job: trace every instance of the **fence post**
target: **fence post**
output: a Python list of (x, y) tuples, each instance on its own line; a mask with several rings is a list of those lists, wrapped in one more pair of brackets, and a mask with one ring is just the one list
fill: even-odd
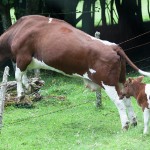
[[(102, 101), (101, 94), (101, 90), (102, 89), (96, 91), (96, 107), (98, 107), (102, 106)], [(96, 31), (95, 33), (95, 37), (98, 39), (100, 39), (100, 32)]]
[(7, 85), (7, 81), (9, 73), (9, 67), (8, 66), (6, 67), (5, 68), (2, 81), (0, 93), (0, 131), (2, 129), (2, 125), (3, 113), (4, 109), (5, 97)]

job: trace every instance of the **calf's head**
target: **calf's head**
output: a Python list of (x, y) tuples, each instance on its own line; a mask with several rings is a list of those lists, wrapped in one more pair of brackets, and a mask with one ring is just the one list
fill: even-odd
[(122, 90), (121, 89), (121, 94), (120, 98), (123, 98), (125, 95), (128, 99), (130, 96), (134, 96), (135, 94), (135, 93), (139, 87), (141, 83), (143, 78), (144, 78), (144, 76), (140, 76), (136, 78), (131, 78), (129, 77), (124, 84)]

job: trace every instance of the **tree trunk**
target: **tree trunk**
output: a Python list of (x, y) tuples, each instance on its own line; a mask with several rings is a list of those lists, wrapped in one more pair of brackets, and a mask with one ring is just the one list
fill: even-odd
[(113, 19), (114, 21), (113, 16), (113, 8), (114, 0), (111, 0), (111, 6), (110, 10), (111, 20), (111, 25), (115, 24), (114, 23)]
[(102, 25), (105, 26), (107, 25), (106, 22), (105, 9), (105, 0), (100, 0), (101, 8), (101, 15), (102, 21)]
[(9, 3), (5, 5), (4, 6), (1, 2), (0, 4), (1, 14), (2, 21), (3, 31), (7, 31), (5, 30), (9, 29), (7, 28), (11, 26), (11, 22), (10, 13), (10, 8)]
[(84, 0), (83, 10), (82, 19), (82, 30), (86, 32), (87, 33), (92, 34), (92, 33), (94, 29), (94, 24), (91, 14), (91, 10), (92, 0)]
[(75, 27), (77, 23), (76, 19), (76, 15), (75, 11), (76, 13), (76, 8), (79, 1), (80, 0), (75, 0), (71, 1), (69, 0), (65, 0), (64, 6), (64, 10), (67, 14), (65, 16), (65, 21), (66, 21), (71, 24)]

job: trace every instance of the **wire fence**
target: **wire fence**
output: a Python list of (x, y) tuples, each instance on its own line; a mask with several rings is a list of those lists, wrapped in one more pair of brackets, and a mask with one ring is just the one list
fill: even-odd
[(29, 120), (41, 117), (53, 114), (67, 110), (78, 107), (88, 104), (92, 102), (94, 102), (90, 100), (76, 105), (71, 105), (64, 108), (59, 109), (54, 111), (50, 111), (50, 112), (39, 115), (26, 117), (27, 118), (15, 119), (17, 120), (10, 122), (12, 123), (7, 124), (3, 124), (8, 127), (11, 125), (15, 125), (21, 123), (25, 121), (29, 121)]

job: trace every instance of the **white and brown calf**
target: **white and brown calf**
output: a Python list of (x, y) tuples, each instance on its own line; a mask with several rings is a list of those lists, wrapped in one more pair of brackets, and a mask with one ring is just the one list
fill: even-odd
[(149, 130), (148, 128), (150, 117), (150, 84), (148, 84), (142, 83), (143, 76), (140, 76), (140, 77), (133, 79), (134, 78), (129, 78), (125, 83), (122, 91), (122, 95), (128, 97), (132, 96), (136, 99), (138, 104), (142, 107), (144, 120), (144, 129), (143, 133), (146, 134), (147, 134)]

